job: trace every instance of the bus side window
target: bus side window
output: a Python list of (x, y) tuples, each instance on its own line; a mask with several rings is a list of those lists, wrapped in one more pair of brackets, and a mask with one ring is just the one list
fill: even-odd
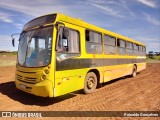
[(143, 46), (139, 45), (139, 55), (143, 55), (143, 52), (142, 47)]
[(64, 52), (68, 52), (68, 39), (63, 33), (62, 36), (62, 40), (61, 38), (62, 48), (63, 53)]
[(118, 54), (122, 55), (126, 55), (126, 42), (123, 40), (119, 39), (117, 40), (118, 44), (117, 42), (118, 50)]
[(86, 49), (87, 53), (98, 54), (102, 53), (102, 35), (99, 33), (87, 30), (85, 31), (86, 37), (85, 35), (86, 39)]
[(126, 45), (127, 51), (127, 55), (133, 55), (133, 43), (129, 42), (127, 42)]
[(146, 49), (144, 45), (143, 47), (143, 56), (147, 55), (146, 54)]
[(62, 50), (63, 52), (70, 53), (80, 53), (80, 42), (79, 37), (80, 39), (79, 34), (79, 32), (75, 30), (69, 29), (68, 28), (69, 32), (67, 37), (64, 32), (66, 31), (63, 30), (61, 35), (63, 35), (59, 37), (59, 41), (58, 45)]
[(135, 44), (134, 45), (134, 55), (139, 55), (139, 50), (138, 52), (139, 48), (139, 45)]
[(104, 53), (107, 54), (116, 54), (116, 38), (106, 35), (104, 35)]
[(69, 35), (68, 46), (68, 52), (73, 53), (80, 53), (80, 39), (79, 32), (75, 30), (70, 29)]

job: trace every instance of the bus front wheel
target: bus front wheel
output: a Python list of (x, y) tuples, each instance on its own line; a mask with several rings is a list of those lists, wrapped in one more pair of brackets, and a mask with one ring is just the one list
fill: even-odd
[(94, 72), (91, 72), (87, 73), (87, 74), (85, 78), (84, 89), (84, 91), (86, 94), (94, 92), (97, 86), (97, 77), (95, 73)]

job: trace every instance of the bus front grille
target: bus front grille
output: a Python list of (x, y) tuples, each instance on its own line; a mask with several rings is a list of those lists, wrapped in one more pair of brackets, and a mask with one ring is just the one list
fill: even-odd
[(17, 74), (16, 76), (17, 80), (21, 81), (22, 82), (33, 84), (37, 83), (36, 82), (36, 78), (30, 77), (24, 77), (20, 75)]
[(22, 76), (17, 74), (17, 78), (18, 80), (22, 80), (24, 78)]

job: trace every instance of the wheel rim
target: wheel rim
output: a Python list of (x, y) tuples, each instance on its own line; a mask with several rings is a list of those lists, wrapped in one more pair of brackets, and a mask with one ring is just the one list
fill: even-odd
[(89, 77), (87, 81), (87, 87), (88, 89), (92, 89), (94, 87), (95, 83), (95, 81), (93, 77)]

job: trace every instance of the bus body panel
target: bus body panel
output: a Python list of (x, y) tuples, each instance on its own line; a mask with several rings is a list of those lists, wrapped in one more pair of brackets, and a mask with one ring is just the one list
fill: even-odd
[[(117, 37), (140, 45), (145, 46), (144, 44), (139, 42), (123, 36), (87, 23), (80, 20), (69, 17), (61, 14), (57, 14), (57, 17), (53, 24), (60, 22), (64, 24), (67, 28), (75, 30), (79, 32), (80, 40), (80, 53), (72, 57), (63, 60), (62, 62), (57, 59), (58, 54), (64, 54), (56, 52), (56, 44), (58, 36), (58, 32), (56, 27), (54, 27), (53, 37), (52, 43), (51, 62), (48, 66), (44, 67), (36, 68), (28, 68), (17, 66), (16, 73), (16, 78), (15, 82), (17, 88), (21, 90), (38, 96), (49, 97), (55, 97), (69, 93), (74, 91), (79, 90), (84, 88), (85, 77), (89, 71), (94, 71), (94, 70), (98, 71), (99, 77), (99, 83), (103, 83), (117, 78), (132, 74), (134, 64), (137, 68), (138, 73), (146, 68), (145, 55), (141, 56), (142, 55), (128, 55), (126, 54), (122, 55), (118, 55), (118, 53), (110, 55), (104, 54), (104, 51), (100, 54), (92, 54), (86, 52), (86, 40), (85, 33), (86, 29), (96, 31), (102, 34), (102, 52), (104, 49), (104, 42), (103, 38), (104, 34), (110, 35), (111, 36), (115, 36), (117, 42)], [(45, 69), (49, 69), (49, 74), (45, 74)], [(46, 76), (45, 80), (42, 79), (42, 75)]]
[(17, 88), (25, 92), (33, 94), (37, 96), (48, 97), (54, 97), (53, 92), (53, 85), (52, 87), (53, 83), (49, 80), (46, 80), (39, 83), (32, 85), (34, 84), (30, 84), (26, 83), (16, 80), (15, 82), (16, 84), (16, 88)]

